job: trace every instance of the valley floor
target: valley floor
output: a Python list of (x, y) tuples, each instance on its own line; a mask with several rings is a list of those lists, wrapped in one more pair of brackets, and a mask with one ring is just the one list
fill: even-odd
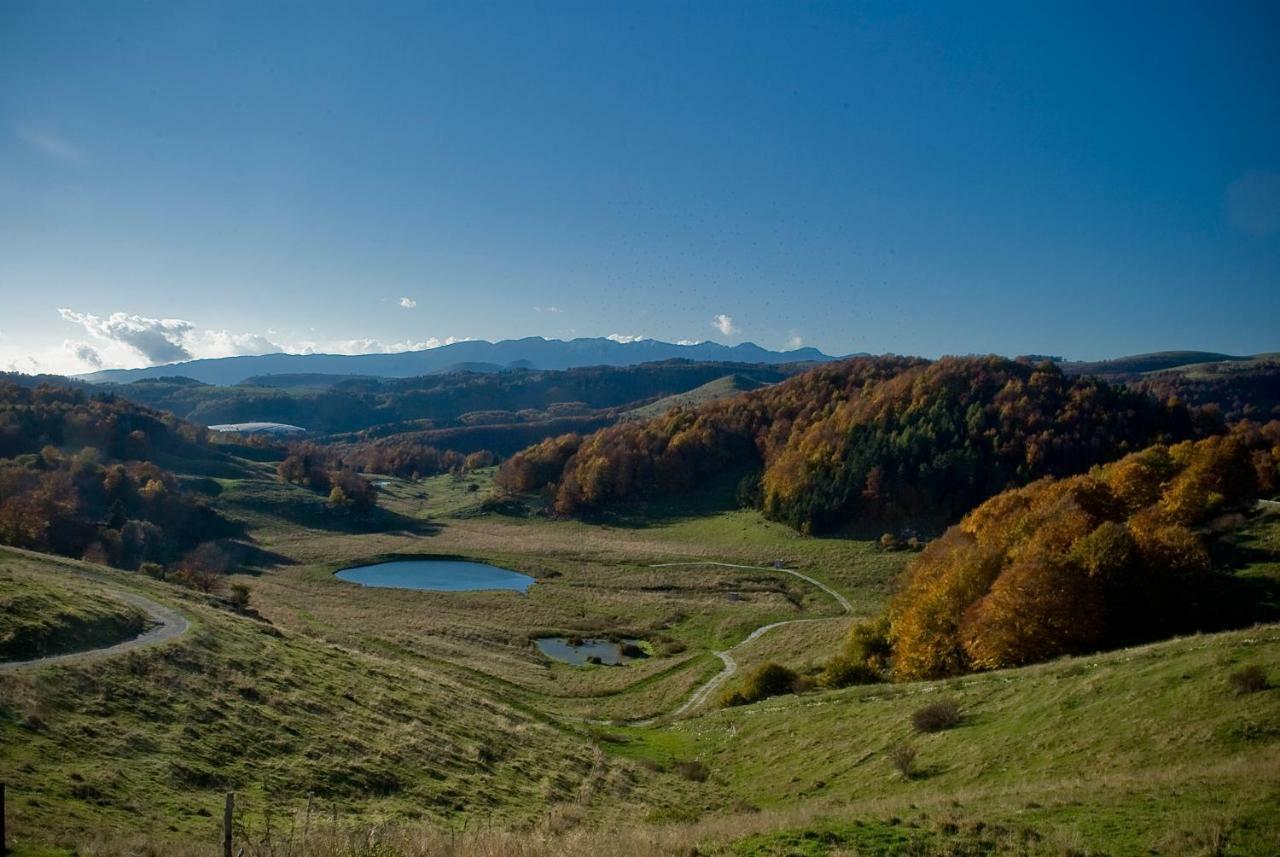
[[(834, 653), (852, 620), (881, 610), (908, 553), (882, 551), (868, 533), (828, 539), (804, 537), (750, 513), (689, 503), (586, 523), (483, 511), (488, 476), (385, 481), (384, 517), (375, 533), (331, 519), (311, 492), (275, 483), (263, 467), (260, 478), (222, 479), (211, 503), (249, 528), (247, 583), (257, 617), (234, 611), (226, 601), (132, 574), (15, 551), (0, 555), (0, 572), (37, 584), (69, 603), (120, 603), (110, 593), (128, 591), (182, 613), (192, 628), (172, 641), (112, 657), (0, 673), (0, 775), (9, 785), (9, 832), (20, 854), (214, 854), (224, 790), (236, 790), (245, 854), (690, 854), (1238, 854), (1280, 854), (1280, 689), (1235, 695), (1230, 673), (1255, 664), (1280, 684), (1280, 626), (1270, 625), (950, 680), (814, 692), (718, 711), (703, 701), (681, 710), (723, 667), (714, 653), (730, 649), (740, 671), (773, 660), (803, 671)], [(529, 592), (434, 593), (368, 589), (337, 581), (334, 570), (374, 560), (419, 555), (463, 556), (522, 571), (538, 579)], [(575, 667), (542, 658), (531, 641), (540, 635), (635, 635), (651, 642), (653, 655), (623, 667)], [(1273, 516), (1250, 533), (1254, 574), (1280, 576), (1280, 527)], [(940, 697), (958, 701), (963, 717), (955, 728), (924, 736), (911, 730), (911, 712)], [(905, 743), (917, 751), (911, 778), (896, 772), (888, 754)], [(775, 572), (775, 560), (805, 576)]]

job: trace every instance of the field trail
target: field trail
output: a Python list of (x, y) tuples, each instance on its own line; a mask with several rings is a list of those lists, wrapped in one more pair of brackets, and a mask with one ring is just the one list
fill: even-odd
[(48, 665), (67, 661), (112, 656), (147, 647), (175, 638), (185, 633), (191, 627), (188, 619), (179, 612), (140, 595), (116, 590), (111, 593), (111, 597), (121, 600), (146, 612), (157, 624), (136, 637), (108, 646), (20, 661), (0, 662), (0, 671), (11, 671), (27, 667)]
[[(702, 685), (679, 706), (669, 714), (637, 721), (628, 721), (626, 725), (647, 727), (663, 717), (676, 718), (695, 710), (705, 703), (716, 690), (724, 685), (737, 671), (737, 663), (732, 652), (748, 645), (769, 631), (782, 626), (802, 623), (824, 621), (826, 618), (807, 618), (779, 621), (759, 627), (734, 646), (726, 650), (713, 653), (724, 663), (722, 670)], [(840, 606), (845, 616), (853, 612), (852, 604), (843, 594), (810, 576), (788, 568), (744, 565), (714, 561), (687, 561), (654, 564), (649, 567), (658, 568), (698, 565), (705, 565), (788, 574), (805, 581), (830, 595)]]

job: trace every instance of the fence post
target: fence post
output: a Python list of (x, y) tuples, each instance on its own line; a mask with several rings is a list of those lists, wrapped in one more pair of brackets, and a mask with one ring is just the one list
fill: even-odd
[(234, 792), (228, 792), (225, 796), (225, 801), (223, 821), (223, 857), (232, 857), (233, 835)]

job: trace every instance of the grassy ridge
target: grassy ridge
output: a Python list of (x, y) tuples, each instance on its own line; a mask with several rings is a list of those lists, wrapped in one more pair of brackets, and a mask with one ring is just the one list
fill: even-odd
[(151, 621), (140, 609), (113, 599), (101, 588), (75, 578), (53, 578), (33, 571), (19, 553), (0, 550), (0, 661), (22, 660), (106, 646), (138, 636)]
[(676, 407), (694, 407), (703, 403), (732, 396), (764, 386), (766, 382), (738, 374), (732, 374), (706, 383), (688, 391), (671, 395), (646, 405), (628, 411), (626, 415), (627, 419), (648, 419), (661, 416)]

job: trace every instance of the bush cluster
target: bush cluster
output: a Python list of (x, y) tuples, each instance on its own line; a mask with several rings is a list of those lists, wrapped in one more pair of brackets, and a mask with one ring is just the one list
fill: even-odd
[(719, 703), (721, 707), (726, 707), (750, 704), (770, 697), (801, 692), (809, 687), (808, 681), (790, 668), (773, 662), (766, 662), (750, 672), (735, 686), (727, 690), (722, 696)]
[(930, 733), (939, 732), (953, 727), (961, 721), (961, 710), (958, 702), (951, 699), (945, 699), (927, 705), (917, 710), (912, 714), (911, 721), (916, 731), (924, 733)]

